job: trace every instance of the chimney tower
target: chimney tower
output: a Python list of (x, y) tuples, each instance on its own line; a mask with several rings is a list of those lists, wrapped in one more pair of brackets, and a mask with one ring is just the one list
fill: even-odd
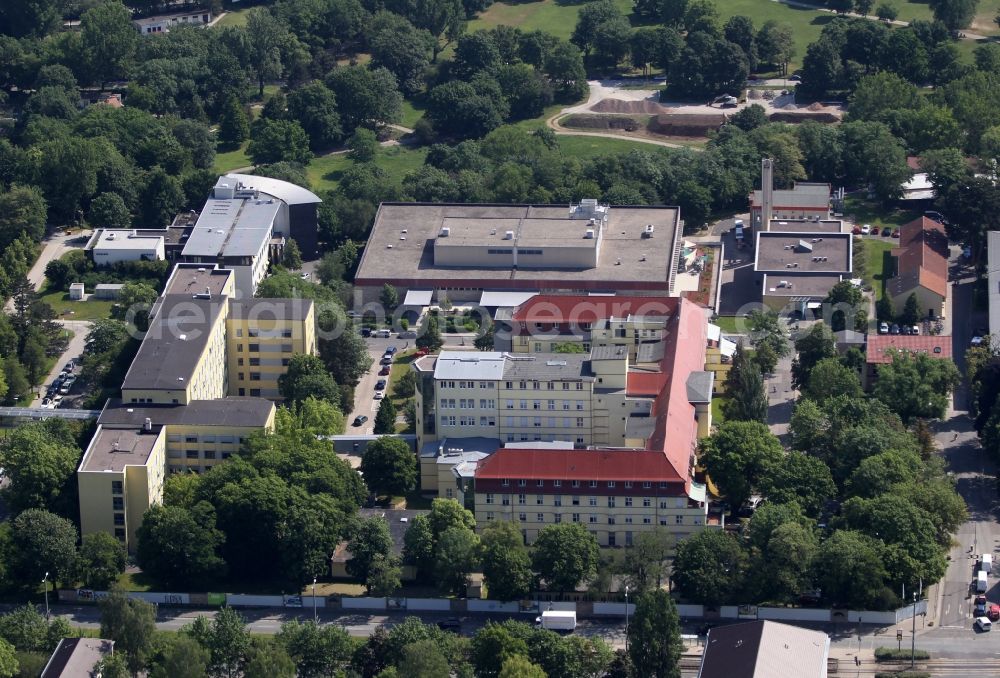
[(761, 184), (762, 188), (761, 231), (768, 231), (773, 211), (773, 160), (769, 158), (763, 158), (761, 163), (762, 173), (762, 180)]

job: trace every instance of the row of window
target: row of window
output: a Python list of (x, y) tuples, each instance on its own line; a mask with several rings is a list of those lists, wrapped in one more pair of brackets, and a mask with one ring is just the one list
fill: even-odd
[[(441, 398), (440, 403), (441, 409), (476, 409), (476, 399), (472, 398), (466, 399), (453, 399)], [(496, 409), (496, 401), (493, 399), (479, 399), (479, 409)]]
[[(541, 382), (535, 381), (522, 381), (516, 382), (510, 381), (506, 381), (503, 388), (512, 390), (516, 388), (522, 390), (542, 390), (542, 383), (546, 384), (545, 390), (556, 390), (556, 381)], [(457, 389), (472, 389), (476, 388), (485, 389), (493, 388), (494, 384), (491, 382), (461, 381), (443, 380), (438, 383), (439, 388)], [(571, 384), (575, 384), (575, 390), (584, 390), (584, 383), (581, 381), (560, 381), (562, 390), (571, 390)], [(237, 350), (243, 350), (240, 345)]]
[[(250, 388), (249, 393), (250, 397), (261, 397), (261, 389), (257, 388)], [(242, 397), (247, 395), (247, 389), (241, 387), (238, 390), (238, 396)]]
[[(546, 441), (550, 442), (556, 440), (556, 437), (552, 435), (544, 435), (536, 434), (529, 437), (529, 435), (522, 433), (518, 434), (508, 433), (505, 436), (505, 442), (513, 442), (518, 441), (522, 442), (535, 441)], [(585, 439), (581, 436), (575, 437), (575, 443), (580, 444), (585, 444)], [(563, 438), (559, 438), (561, 441)]]
[[(569, 410), (573, 409), (580, 410), (585, 410), (585, 401), (573, 400), (561, 400), (562, 410)], [(556, 400), (546, 400), (546, 409), (550, 411), (556, 410)], [(535, 400), (531, 402), (531, 410), (542, 410), (542, 401)], [(517, 409), (525, 410), (529, 409), (527, 400), (519, 400)], [(515, 409), (515, 401), (507, 399), (505, 405), (507, 410)]]
[[(607, 516), (607, 525), (618, 525), (618, 519), (624, 524), (635, 524), (654, 525), (654, 516)], [(586, 522), (593, 525), (600, 523), (600, 515), (590, 514), (570, 513), (569, 517), (570, 521), (576, 523)], [(546, 523), (546, 513), (536, 513), (534, 523)], [(685, 525), (685, 517), (681, 515), (675, 515), (673, 525)], [(557, 523), (563, 522), (563, 514), (555, 512), (552, 516), (552, 522)], [(518, 513), (518, 520), (522, 523), (528, 522), (528, 513)], [(661, 526), (668, 526), (671, 522), (665, 518), (660, 518), (657, 523)], [(495, 519), (495, 513), (489, 510), (486, 514), (486, 520), (491, 521)], [(695, 516), (691, 523), (695, 525), (700, 525), (702, 521), (701, 516)]]
[[(598, 481), (594, 480), (584, 481), (578, 480), (569, 481), (571, 487), (576, 488), (584, 486), (594, 488), (598, 487)], [(546, 486), (546, 482), (543, 478), (532, 481), (532, 486), (541, 488)], [(623, 481), (623, 487), (629, 489), (638, 486), (638, 483), (633, 481)], [(527, 487), (530, 482), (526, 479), (517, 479), (516, 483), (518, 487)], [(640, 486), (644, 489), (651, 489), (653, 485), (653, 481), (642, 481)], [(501, 485), (506, 487), (511, 485), (511, 479), (505, 478), (501, 480)], [(553, 487), (562, 487), (564, 481), (560, 480), (551, 481)], [(617, 481), (607, 481), (606, 488), (613, 488), (617, 487)], [(666, 489), (667, 484), (664, 480), (659, 483), (659, 489)]]
[[(247, 344), (247, 351), (253, 353), (260, 352), (260, 344), (256, 343)], [(293, 353), (293, 344), (281, 344), (280, 351), (286, 353)], [(236, 348), (237, 352), (243, 352), (243, 344), (237, 344)]]
[[(477, 422), (476, 416), (470, 416), (440, 415), (440, 422), (441, 426), (475, 426)], [(528, 417), (506, 417), (506, 423), (507, 427), (543, 427), (543, 417), (534, 417), (530, 423)], [(558, 418), (554, 417), (548, 417), (546, 422), (547, 428), (556, 428), (560, 426), (560, 420), (562, 428), (572, 428), (574, 419), (569, 417)], [(484, 426), (496, 426), (496, 419), (492, 416), (479, 416), (477, 425)], [(582, 416), (575, 419), (575, 427), (583, 427), (585, 420)]]
[(188, 443), (208, 443), (233, 444), (237, 443), (242, 444), (245, 442), (245, 438), (232, 435), (226, 435), (206, 434), (200, 435), (190, 434), (183, 436), (179, 434), (169, 434), (167, 438), (168, 442), (175, 443), (183, 442)]
[[(264, 330), (262, 335), (260, 328), (250, 328), (247, 335), (251, 338), (263, 337), (266, 338), (277, 337), (279, 336), (278, 332), (273, 330)], [(283, 338), (292, 338), (292, 329), (282, 329), (279, 334)], [(243, 328), (236, 328), (236, 337), (243, 337)]]
[[(616, 508), (620, 499), (624, 507), (641, 506), (645, 508), (652, 508), (654, 499), (650, 497), (626, 497), (606, 496), (606, 503), (608, 508)], [(569, 505), (580, 506), (584, 500), (578, 495), (569, 495), (567, 499)], [(674, 508), (684, 508), (688, 505), (685, 497), (674, 497)], [(512, 495), (503, 493), (500, 497), (500, 503), (505, 506), (511, 505)], [(562, 495), (553, 495), (551, 504), (558, 507), (563, 505), (564, 499)], [(495, 493), (485, 493), (485, 504), (490, 505), (495, 504), (496, 498)], [(528, 502), (526, 494), (518, 494), (515, 501), (519, 505), (526, 505)], [(597, 507), (599, 502), (597, 496), (589, 496), (586, 503), (591, 507)], [(659, 509), (665, 510), (669, 508), (669, 499), (661, 498), (658, 502)], [(535, 495), (535, 505), (545, 505), (547, 495)]]

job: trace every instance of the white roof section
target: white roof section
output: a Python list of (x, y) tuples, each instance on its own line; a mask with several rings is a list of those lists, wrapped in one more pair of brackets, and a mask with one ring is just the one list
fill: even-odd
[(503, 375), (506, 358), (504, 353), (496, 352), (442, 351), (439, 355), (435, 367), (434, 377), (437, 381), (441, 379), (454, 380), (500, 380)]
[(724, 356), (728, 357), (732, 357), (735, 353), (737, 347), (737, 343), (724, 338), (720, 340), (720, 353)]
[(292, 183), (268, 177), (234, 173), (225, 175), (219, 179), (218, 183), (228, 183), (234, 186), (237, 181), (243, 183), (247, 188), (251, 188), (279, 199), (289, 205), (311, 204), (323, 202), (320, 198), (309, 190)]
[(245, 199), (241, 198), (225, 199), (209, 198), (206, 203), (182, 252), (182, 256), (235, 257), (247, 257), (256, 255), (271, 237), (274, 220), (280, 208), (280, 203), (272, 199)]
[(710, 323), (707, 326), (707, 339), (710, 341), (719, 341), (721, 337), (721, 328), (717, 325)]
[(508, 442), (504, 443), (504, 448), (515, 449), (539, 449), (562, 450), (570, 450), (574, 449), (574, 442), (566, 440), (555, 440), (551, 441), (526, 441)]
[(102, 229), (98, 237), (93, 244), (93, 249), (100, 250), (122, 250), (145, 249), (155, 249), (164, 242), (164, 236), (139, 235), (133, 230), (118, 229), (114, 230)]
[(988, 239), (988, 292), (989, 314), (989, 328), (991, 335), (1000, 336), (1000, 231), (989, 231), (987, 235)]
[(517, 307), (540, 293), (537, 291), (525, 291), (521, 292), (501, 291), (494, 291), (484, 290), (481, 296), (480, 305), (486, 307)]
[(425, 307), (431, 304), (433, 294), (433, 290), (415, 290), (408, 290), (402, 304), (404, 306), (414, 306)]
[(915, 173), (909, 181), (903, 183), (902, 187), (903, 193), (902, 200), (914, 200), (931, 199), (936, 196), (936, 191), (927, 173)]

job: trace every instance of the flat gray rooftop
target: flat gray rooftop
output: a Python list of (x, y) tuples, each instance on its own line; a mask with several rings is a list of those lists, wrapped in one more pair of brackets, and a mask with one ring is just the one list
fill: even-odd
[(106, 655), (112, 653), (114, 641), (97, 638), (64, 638), (60, 641), (45, 667), (40, 678), (75, 678), (91, 676), (94, 665)]
[(556, 380), (565, 379), (594, 381), (590, 367), (590, 356), (586, 354), (542, 354), (526, 355), (518, 354), (517, 357), (509, 355), (504, 363), (503, 380)]
[(768, 231), (773, 232), (818, 233), (841, 233), (843, 230), (842, 220), (827, 220), (772, 220)]
[(851, 234), (827, 234), (758, 232), (755, 265), (755, 270), (759, 272), (770, 272), (776, 274), (789, 273), (836, 273), (845, 274), (851, 272)]
[(145, 419), (149, 418), (154, 426), (173, 425), (234, 427), (264, 426), (275, 406), (272, 402), (262, 398), (240, 397), (227, 397), (213, 400), (195, 400), (186, 405), (141, 405), (125, 403), (120, 399), (109, 399), (97, 422), (104, 427), (133, 427), (140, 428), (144, 425)]
[(160, 429), (155, 429), (147, 434), (141, 429), (107, 429), (101, 428), (92, 440), (80, 470), (92, 472), (114, 471), (119, 473), (127, 466), (137, 466), (145, 464), (160, 434)]
[(228, 269), (218, 269), (212, 266), (201, 266), (194, 264), (177, 264), (164, 289), (163, 295), (183, 295), (192, 296), (208, 292), (214, 297), (219, 297), (222, 293), (223, 289), (233, 272)]
[(208, 198), (192, 232), (182, 251), (182, 256), (229, 257), (243, 257), (255, 255), (270, 238), (272, 225), (281, 203), (274, 198), (248, 199), (237, 198), (229, 199)]
[[(831, 288), (844, 278), (838, 274), (791, 274), (780, 273), (764, 275), (763, 289), (766, 296), (777, 297), (825, 297)], [(778, 287), (782, 281), (788, 282), (791, 286)]]
[(210, 300), (189, 298), (181, 295), (162, 296), (160, 304), (122, 385), (122, 389), (183, 390), (190, 381), (200, 358), (210, 338), (210, 331), (220, 315), (225, 298), (218, 298)]
[[(473, 231), (489, 237), (501, 237), (522, 219), (545, 227), (532, 230), (532, 238), (544, 239), (549, 243), (585, 232), (588, 222), (584, 219), (569, 219), (569, 206), (383, 203), (380, 207), (356, 277), (358, 285), (381, 285), (383, 281), (394, 281), (406, 288), (419, 286), (422, 280), (442, 280), (497, 281), (506, 288), (512, 280), (527, 285), (552, 281), (605, 283), (613, 290), (615, 282), (646, 283), (650, 289), (665, 289), (675, 263), (674, 251), (678, 209), (674, 207), (610, 207), (597, 267), (585, 269), (534, 269), (512, 270), (478, 267), (442, 267), (434, 265), (434, 243), (447, 219), (469, 224), (466, 236), (453, 230), (455, 237), (475, 238)], [(642, 237), (645, 226), (651, 223), (656, 227), (652, 238)], [(522, 234), (521, 246), (533, 243)], [(498, 234), (489, 236), (494, 227)]]

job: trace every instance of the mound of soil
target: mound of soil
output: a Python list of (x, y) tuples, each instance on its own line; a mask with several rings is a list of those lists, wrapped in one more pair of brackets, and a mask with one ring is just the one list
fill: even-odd
[(668, 112), (669, 108), (658, 103), (648, 99), (639, 101), (629, 101), (614, 99), (603, 99), (589, 109), (597, 113), (640, 114), (658, 114)]

